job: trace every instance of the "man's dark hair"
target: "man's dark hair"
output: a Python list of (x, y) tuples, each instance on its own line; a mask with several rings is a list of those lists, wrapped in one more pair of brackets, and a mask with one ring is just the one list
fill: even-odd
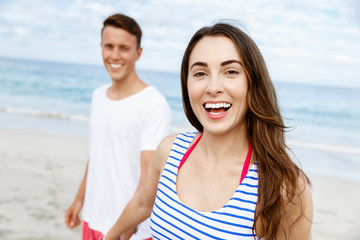
[(141, 42), (142, 32), (140, 27), (134, 19), (125, 15), (118, 13), (108, 17), (103, 23), (103, 27), (101, 31), (101, 36), (106, 26), (112, 26), (118, 28), (124, 29), (125, 30), (136, 37), (138, 47), (140, 47)]

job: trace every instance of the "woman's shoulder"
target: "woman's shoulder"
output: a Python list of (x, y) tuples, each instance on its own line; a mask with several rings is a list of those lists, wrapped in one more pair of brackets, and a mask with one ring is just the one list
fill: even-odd
[(186, 132), (182, 133), (178, 133), (169, 135), (167, 137), (163, 138), (159, 145), (158, 146), (155, 153), (155, 158), (157, 162), (157, 166), (161, 169), (162, 169), (166, 162), (172, 148), (177, 139), (178, 140), (176, 144), (179, 145), (184, 145), (185, 148), (187, 148), (198, 133), (196, 132)]
[(154, 163), (157, 169), (160, 171), (162, 170), (166, 162), (170, 152), (172, 145), (176, 138), (178, 134), (171, 134), (162, 139), (157, 148), (155, 152), (154, 159)]
[(195, 136), (199, 134), (198, 132), (180, 132), (182, 133), (178, 133), (169, 135), (162, 140), (159, 145), (160, 150), (170, 150), (172, 146), (176, 139), (178, 139), (185, 144), (188, 143), (190, 144), (195, 137)]
[(295, 197), (302, 201), (299, 202), (302, 202), (309, 203), (309, 199), (312, 203), (311, 198), (311, 183), (309, 178), (301, 171), (300, 172), (296, 181), (296, 188), (294, 192), (295, 195), (290, 199), (289, 200), (289, 196), (284, 193), (286, 192), (283, 192), (283, 196), (285, 201), (285, 203), (292, 203), (289, 205), (294, 205), (298, 207), (296, 203), (296, 201), (293, 201)]
[(171, 147), (173, 143), (178, 135), (179, 134), (173, 134), (169, 135), (164, 138), (163, 138), (158, 147), (159, 151), (165, 151), (170, 150)]

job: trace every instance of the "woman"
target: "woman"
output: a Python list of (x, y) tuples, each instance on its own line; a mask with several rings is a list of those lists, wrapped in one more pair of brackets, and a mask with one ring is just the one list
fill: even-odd
[(203, 28), (196, 32), (187, 47), (182, 61), (181, 78), (183, 101), (185, 113), (191, 123), (199, 132), (169, 136), (163, 140), (156, 151), (151, 175), (146, 185), (133, 198), (106, 237), (106, 240), (115, 239), (128, 229), (134, 226), (151, 215), (151, 227), (153, 238), (160, 239), (311, 239), (312, 201), (309, 186), (310, 182), (302, 170), (295, 165), (287, 153), (284, 136), (285, 127), (279, 109), (274, 88), (261, 53), (249, 36), (236, 27), (225, 23), (219, 23), (212, 26)]

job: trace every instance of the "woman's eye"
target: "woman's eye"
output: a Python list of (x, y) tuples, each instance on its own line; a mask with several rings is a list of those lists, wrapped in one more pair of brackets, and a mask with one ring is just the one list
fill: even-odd
[(226, 74), (229, 75), (234, 75), (238, 74), (238, 71), (234, 70), (230, 70), (226, 71)]
[(203, 72), (198, 72), (194, 74), (194, 77), (200, 77), (205, 76), (205, 73)]

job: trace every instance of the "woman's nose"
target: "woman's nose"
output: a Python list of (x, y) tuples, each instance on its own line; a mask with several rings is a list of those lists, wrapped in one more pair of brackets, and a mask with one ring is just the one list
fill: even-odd
[(208, 79), (208, 84), (206, 90), (206, 92), (210, 94), (211, 96), (215, 96), (223, 92), (223, 86), (220, 79), (218, 77), (214, 76)]

